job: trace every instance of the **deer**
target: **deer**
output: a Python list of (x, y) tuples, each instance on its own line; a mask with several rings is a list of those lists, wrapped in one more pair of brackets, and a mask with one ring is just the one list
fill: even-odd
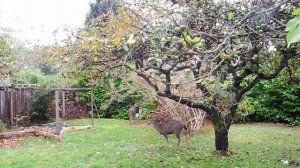
[(137, 104), (135, 104), (132, 106), (131, 107), (129, 110), (129, 118), (130, 122), (134, 122), (132, 121), (137, 120), (137, 116), (139, 113), (139, 108)]
[[(161, 123), (160, 123), (152, 118), (148, 119), (148, 123), (152, 124), (157, 131), (163, 136), (169, 145), (168, 134), (175, 134), (175, 135), (177, 139), (177, 149), (178, 149), (181, 139), (180, 140), (180, 135), (184, 130), (184, 132), (187, 131), (187, 127), (186, 126), (182, 121), (176, 120), (171, 120)], [(185, 139), (187, 140), (186, 136)]]

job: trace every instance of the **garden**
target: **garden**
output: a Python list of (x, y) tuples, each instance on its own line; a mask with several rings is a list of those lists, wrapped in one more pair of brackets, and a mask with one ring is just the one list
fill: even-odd
[[(300, 5), (298, 0), (235, 1), (179, 0), (137, 1), (117, 0), (97, 1), (89, 2), (82, 27), (73, 29), (67, 26), (52, 33), (55, 41), (48, 44), (39, 42), (33, 44), (15, 37), (18, 31), (8, 26), (0, 26), (0, 167), (181, 167), (300, 167), (300, 161), (300, 35)], [(61, 4), (71, 9), (75, 4), (71, 3)], [(65, 37), (59, 40), (60, 33), (64, 33)]]

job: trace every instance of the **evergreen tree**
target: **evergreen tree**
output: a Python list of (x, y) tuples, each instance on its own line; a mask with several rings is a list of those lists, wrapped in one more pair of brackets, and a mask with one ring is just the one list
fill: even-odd
[(96, 2), (94, 3), (90, 3), (90, 8), (89, 12), (86, 16), (85, 21), (86, 24), (91, 20), (98, 17), (99, 16), (103, 14), (106, 14), (110, 12), (114, 14), (114, 16), (117, 12), (117, 4), (115, 0), (96, 0)]

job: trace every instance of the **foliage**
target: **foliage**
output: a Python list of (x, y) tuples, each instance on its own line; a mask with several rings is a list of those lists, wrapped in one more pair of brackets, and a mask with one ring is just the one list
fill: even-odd
[(2, 29), (4, 29), (0, 27), (0, 75), (6, 75), (10, 73), (11, 69), (11, 64), (15, 59), (14, 55), (13, 57), (12, 48), (13, 50), (12, 38), (9, 33), (5, 32), (3, 34)]
[[(137, 87), (137, 84), (132, 81), (127, 81), (120, 78), (116, 78), (110, 75), (112, 74), (108, 74), (97, 78), (97, 82), (93, 86), (93, 97), (97, 108), (95, 110), (100, 110), (100, 116), (98, 117), (111, 118), (124, 119), (128, 119), (128, 111), (131, 105), (137, 103), (140, 107), (143, 112), (145, 112), (145, 116), (151, 110), (153, 110), (153, 102), (146, 102), (146, 104), (143, 104), (143, 100), (147, 97), (144, 93), (142, 88)], [(80, 76), (78, 80), (79, 87), (87, 87), (89, 79), (85, 76)], [(83, 100), (86, 101), (89, 99), (89, 95), (86, 93), (80, 93), (76, 94)]]
[(76, 81), (72, 79), (68, 78), (64, 78), (62, 75), (58, 74), (49, 75), (45, 75), (38, 70), (36, 69), (29, 69), (27, 70), (21, 70), (17, 72), (15, 72), (12, 78), (12, 82), (15, 84), (37, 84), (38, 87), (43, 88), (48, 88), (65, 87), (74, 85)]
[(31, 95), (30, 104), (30, 108), (29, 106), (30, 112), (29, 119), (31, 123), (44, 123), (50, 121), (51, 114), (51, 110), (49, 106), (50, 103), (53, 98), (53, 92), (46, 91), (42, 90), (40, 90), (36, 92), (35, 93), (32, 97)]
[(6, 130), (6, 126), (0, 119), (0, 132), (5, 131)]
[(286, 38), (288, 44), (288, 48), (292, 43), (299, 42), (300, 40), (300, 8), (296, 8), (298, 9), (293, 9), (295, 10), (291, 13), (296, 17), (290, 20), (289, 21), (286, 26), (286, 31), (288, 31)]
[(256, 112), (250, 115), (251, 120), (258, 121), (263, 121), (282, 122), (287, 123), (293, 125), (300, 125), (300, 98), (299, 100), (300, 92), (300, 87), (299, 83), (294, 83), (290, 81), (285, 77), (281, 74), (280, 78), (272, 80), (271, 82), (267, 81), (260, 82), (257, 86), (255, 86), (251, 92), (247, 95), (250, 100), (252, 100), (255, 111)]
[(145, 100), (140, 108), (139, 119), (146, 119), (150, 113), (151, 112), (157, 107), (157, 101), (153, 100), (149, 100), (151, 101), (146, 101), (145, 103)]
[(51, 44), (53, 45), (41, 46), (33, 46), (33, 47), (26, 57), (26, 60), (23, 61), (25, 65), (23, 66), (29, 67), (26, 69), (36, 69), (38, 68), (41, 73), (45, 75), (53, 75), (59, 73), (58, 71), (61, 70), (60, 72), (61, 74), (64, 67), (67, 63), (69, 58), (69, 49), (68, 47), (64, 47), (57, 44)]
[(41, 74), (36, 70), (21, 70), (21, 71), (14, 73), (14, 75), (12, 79), (12, 82), (15, 84), (38, 84), (42, 79), (42, 74)]
[(54, 67), (45, 61), (41, 61), (38, 68), (39, 68), (42, 73), (46, 75), (53, 75), (58, 73), (58, 69)]
[(6, 75), (8, 76), (13, 74), (14, 72), (19, 70), (26, 66), (26, 62), (31, 59), (26, 58), (26, 57), (30, 51), (30, 49), (29, 48), (25, 46), (25, 42), (21, 41), (18, 39), (13, 37), (12, 33), (14, 32), (8, 28), (6, 28), (0, 27), (0, 75)]
[[(40, 137), (28, 137), (22, 138), (20, 146), (13, 149), (8, 149), (0, 148), (0, 162), (2, 168), (21, 167), (43, 168), (62, 167), (80, 167), (84, 168), (91, 167), (150, 167), (172, 167), (177, 168), (184, 167), (188, 168), (199, 167), (220, 167), (224, 168), (243, 167), (259, 168), (264, 167), (291, 168), (293, 162), (299, 162), (300, 148), (299, 143), (300, 135), (298, 129), (279, 127), (273, 124), (259, 124), (234, 125), (231, 129), (230, 136), (233, 143), (231, 146), (233, 154), (229, 157), (215, 154), (209, 146), (213, 146), (214, 140), (211, 127), (206, 127), (191, 136), (188, 146), (183, 141), (178, 150), (176, 148), (176, 140), (174, 136), (170, 136), (170, 145), (167, 145), (152, 126), (144, 124), (135, 125), (131, 124), (127, 121), (122, 120), (94, 119), (95, 128), (87, 130), (71, 132), (64, 132), (62, 138), (62, 142), (58, 143), (52, 139)], [(88, 120), (73, 120), (67, 121), (67, 125), (90, 125), (92, 121)], [(281, 160), (286, 160), (290, 163), (286, 166)]]
[(245, 96), (241, 101), (238, 106), (236, 115), (234, 119), (234, 123), (235, 121), (236, 123), (249, 121), (249, 116), (253, 114), (255, 111), (254, 107), (251, 101), (252, 99), (249, 98)]

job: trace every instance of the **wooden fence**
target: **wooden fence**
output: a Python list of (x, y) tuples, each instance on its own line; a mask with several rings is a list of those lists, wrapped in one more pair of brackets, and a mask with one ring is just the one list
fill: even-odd
[(16, 87), (14, 88), (0, 88), (0, 118), (2, 122), (7, 124), (10, 125), (14, 125), (17, 116), (28, 116), (29, 114), (29, 100), (31, 95), (35, 92), (35, 88), (33, 87)]
[[(24, 117), (29, 116), (30, 113), (29, 108), (29, 101), (31, 96), (39, 89), (35, 86), (28, 85), (30, 86), (16, 85), (13, 87), (0, 87), (0, 119), (1, 121), (9, 126), (11, 126), (15, 125), (18, 116), (20, 116)], [(46, 90), (55, 92), (55, 111), (56, 121), (58, 122), (60, 118), (65, 119), (65, 115), (66, 107), (65, 100), (66, 102), (65, 93), (67, 91), (89, 91), (92, 89), (88, 88), (55, 88), (51, 89), (46, 89)], [(91, 96), (91, 107), (92, 107), (91, 111), (93, 111), (93, 104), (92, 93)], [(93, 112), (92, 114), (92, 125), (93, 123)], [(60, 105), (60, 101), (61, 103), (61, 108)]]

